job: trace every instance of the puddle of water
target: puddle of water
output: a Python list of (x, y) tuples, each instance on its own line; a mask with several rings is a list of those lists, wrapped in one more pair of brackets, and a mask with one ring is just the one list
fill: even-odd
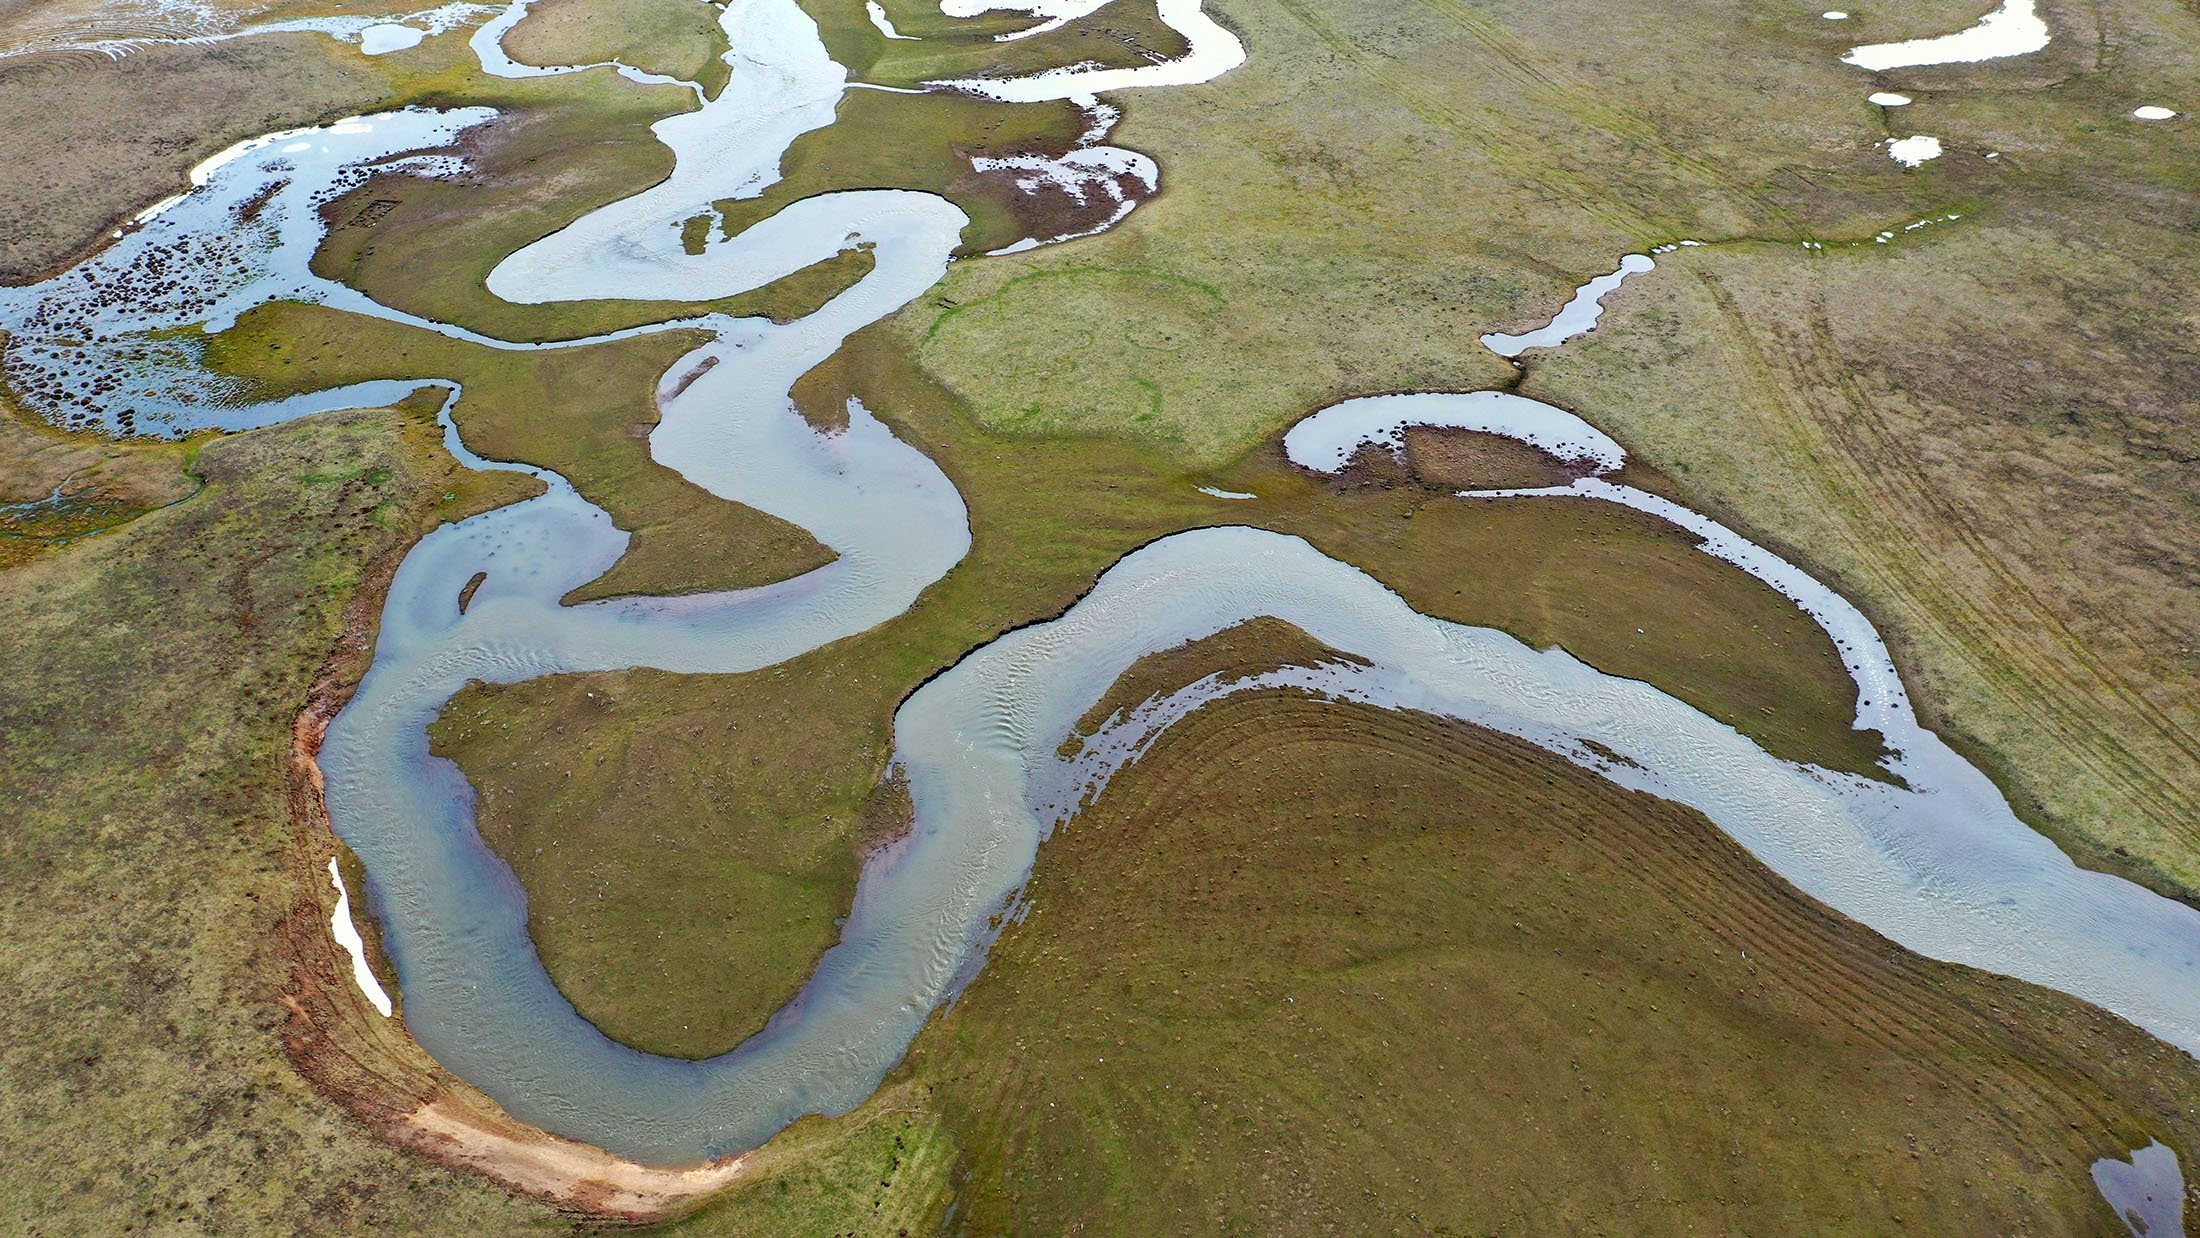
[(2102, 1158), (2091, 1167), (2091, 1175), (2099, 1191), (2136, 1238), (2184, 1238), (2185, 1189), (2179, 1161), (2174, 1151), (2157, 1140), (2133, 1152), (2128, 1159)]
[(1937, 137), (1926, 135), (1914, 135), (1898, 139), (1890, 139), (1885, 143), (1889, 156), (1906, 167), (1914, 168), (1940, 156), (1943, 152), (1942, 144)]
[(916, 41), (915, 37), (902, 34), (895, 28), (883, 6), (876, 0), (865, 0), (866, 13), (874, 26), (886, 39), (893, 40)]
[(2052, 39), (2048, 25), (2037, 15), (2035, 0), (2008, 0), (1973, 26), (1948, 35), (1855, 47), (1843, 57), (1845, 63), (1873, 71), (1944, 64), (1976, 62), (2028, 54), (2045, 49)]
[(363, 54), (371, 56), (381, 55), (418, 46), (426, 36), (426, 32), (420, 29), (400, 24), (380, 24), (365, 28), (360, 34), (360, 48)]

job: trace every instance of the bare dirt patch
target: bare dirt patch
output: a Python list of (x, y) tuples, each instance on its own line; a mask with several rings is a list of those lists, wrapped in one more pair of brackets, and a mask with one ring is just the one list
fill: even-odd
[(1406, 464), (1417, 481), (1447, 489), (1525, 488), (1568, 485), (1576, 476), (1562, 462), (1533, 446), (1497, 435), (1429, 427), (1410, 427), (1404, 433)]

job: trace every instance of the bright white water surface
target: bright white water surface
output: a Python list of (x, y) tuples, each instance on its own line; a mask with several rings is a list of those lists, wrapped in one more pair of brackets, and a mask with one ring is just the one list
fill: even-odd
[(875, 28), (887, 39), (894, 40), (915, 41), (913, 36), (903, 35), (895, 27), (883, 6), (876, 0), (864, 0), (867, 16)]
[(1938, 138), (1930, 135), (1914, 135), (1898, 139), (1889, 139), (1886, 143), (1889, 156), (1905, 166), (1915, 168), (1943, 154), (1943, 146)]
[[(2200, 1048), (2200, 914), (2114, 878), (2082, 870), (2017, 820), (1990, 784), (1916, 723), (1886, 650), (1860, 612), (1798, 570), (1697, 513), (1595, 475), (1558, 489), (1463, 496), (1619, 502), (1672, 521), (1791, 599), (1827, 629), (1859, 687), (1858, 725), (1886, 735), (1901, 787), (1785, 762), (1664, 693), (1502, 635), (1418, 615), (1379, 582), (1293, 538), (1244, 527), (1170, 536), (1124, 559), (1061, 618), (1001, 637), (926, 684), (896, 712), (897, 757), (917, 809), (913, 832), (869, 861), (843, 932), (800, 996), (752, 1040), (709, 1062), (656, 1058), (613, 1043), (577, 1016), (543, 971), (526, 934), (524, 894), (473, 829), (471, 787), (427, 747), (427, 726), (465, 683), (642, 666), (689, 673), (760, 669), (894, 618), (961, 559), (970, 543), (963, 501), (934, 464), (855, 404), (845, 432), (818, 434), (790, 408), (788, 388), (852, 332), (920, 296), (942, 274), (965, 219), (941, 198), (892, 190), (821, 195), (689, 256), (678, 227), (714, 201), (764, 192), (789, 141), (828, 122), (847, 79), (793, 0), (734, 0), (724, 12), (734, 79), (719, 97), (655, 127), (677, 158), (671, 178), (508, 257), (490, 287), (512, 300), (721, 298), (857, 244), (875, 245), (876, 269), (800, 322), (703, 320), (715, 336), (664, 376), (652, 454), (707, 490), (803, 525), (838, 554), (829, 566), (758, 590), (560, 606), (558, 599), (615, 563), (628, 537), (554, 473), (473, 456), (445, 412), (448, 446), (469, 467), (532, 471), (548, 493), (435, 531), (410, 552), (391, 586), (372, 667), (321, 754), (333, 824), (365, 863), (412, 1030), (434, 1056), (524, 1119), (650, 1163), (682, 1164), (756, 1145), (801, 1114), (848, 1110), (870, 1093), (932, 1011), (980, 966), (998, 913), (1012, 905), (1045, 833), (1176, 717), (1231, 685), (1206, 683), (1116, 719), (1072, 761), (1056, 752), (1075, 721), (1138, 658), (1266, 614), (1365, 662), (1279, 671), (1256, 682), (1460, 718), (1518, 735), (1621, 782), (1698, 808), (1799, 887), (1914, 949), (2047, 984), (2096, 1002), (2189, 1049)], [(313, 208), (377, 165), (448, 173), (448, 156), (424, 155), (484, 116), (406, 111), (263, 138), (202, 169), (195, 189), (76, 273), (0, 296), (11, 374), (58, 385), (40, 397), (48, 410), (110, 407), (117, 388), (182, 405), (177, 424), (251, 424), (320, 407), (382, 402), (419, 384), (397, 382), (244, 411), (197, 373), (184, 328), (284, 296), (404, 319), (304, 269), (320, 230)], [(1317, 470), (1339, 468), (1362, 442), (1393, 443), (1405, 425), (1438, 424), (1512, 436), (1608, 475), (1625, 461), (1619, 445), (1578, 417), (1512, 395), (1475, 393), (1352, 400), (1307, 418), (1285, 438), (1292, 459)], [(1093, 90), (1194, 80), (1238, 62), (1243, 50), (1192, 3), (1163, 0), (1195, 46), (1187, 61), (1135, 70), (1073, 70), (984, 85), (999, 97), (1079, 97)], [(484, 65), (523, 74), (488, 38)], [(475, 575), (485, 578), (462, 614), (456, 599)]]
[(1293, 463), (1316, 472), (1336, 473), (1364, 446), (1376, 446), (1397, 453), (1403, 449), (1405, 429), (1416, 427), (1443, 428), (1497, 434), (1526, 443), (1564, 461), (1588, 461), (1597, 473), (1616, 470), (1624, 463), (1625, 453), (1617, 442), (1579, 417), (1534, 400), (1508, 393), (1488, 392), (1394, 395), (1356, 398), (1324, 409), (1292, 426), (1284, 438), (1285, 454)]
[(281, 300), (307, 302), (398, 322), (502, 350), (556, 349), (686, 325), (722, 325), (720, 318), (682, 320), (556, 344), (515, 344), (386, 308), (357, 290), (313, 274), (309, 261), (325, 234), (319, 208), (379, 171), (444, 176), (462, 167), (451, 155), (429, 153), (494, 115), (484, 107), (442, 112), (408, 109), (264, 135), (219, 152), (190, 172), (194, 191), (148, 208), (107, 250), (48, 280), (24, 287), (0, 287), (0, 328), (9, 336), (0, 357), (12, 389), (37, 411), (62, 424), (143, 433), (207, 428), (244, 429), (323, 410), (393, 402), (420, 384), (405, 382), (369, 383), (272, 403), (253, 403), (241, 384), (200, 368), (204, 333), (223, 330), (252, 308)]
[[(438, 35), (492, 11), (489, 6), (460, 0), (432, 9), (397, 14), (329, 16), (291, 19), (238, 26), (240, 14), (180, 0), (156, 0), (149, 4), (113, 3), (77, 27), (79, 33), (58, 32), (23, 47), (0, 50), (0, 60), (39, 52), (96, 51), (118, 60), (140, 47), (163, 44), (210, 44), (281, 33), (316, 33), (359, 46), (363, 55), (381, 55), (418, 45), (426, 37)], [(101, 28), (128, 32), (100, 38)]]
[(365, 28), (360, 35), (360, 47), (363, 54), (373, 56), (411, 48), (420, 44), (426, 36), (426, 32), (420, 29), (400, 24), (380, 24)]
[(364, 941), (353, 918), (348, 889), (343, 880), (338, 860), (331, 856), (328, 866), (331, 881), (337, 893), (337, 901), (331, 917), (331, 933), (350, 957), (354, 980), (373, 1007), (385, 1017), (392, 1016), (393, 1002), (368, 963)]
[(2037, 14), (2035, 0), (2005, 0), (2001, 6), (1983, 17), (1975, 26), (1947, 35), (1855, 47), (1843, 58), (1845, 62), (1871, 71), (1955, 63), (1976, 62), (2034, 53), (2048, 47), (2051, 37), (2049, 27)]
[(995, 37), (1000, 41), (1010, 41), (1048, 32), (1095, 12), (1111, 0), (939, 0), (944, 15), (956, 18), (970, 18), (997, 11), (1021, 12), (1040, 19), (1035, 25)]
[[(1245, 52), (1240, 39), (1205, 13), (1201, 0), (1156, 0), (1159, 18), (1187, 39), (1189, 54), (1177, 60), (1129, 68), (1064, 67), (1024, 77), (951, 79), (933, 83), (1008, 102), (1035, 102), (1075, 98), (1126, 89), (1192, 85), (1208, 81), (1244, 62)], [(1012, 8), (1025, 11), (1081, 14), (1099, 6), (1088, 0), (1066, 0), (1058, 5), (1039, 0), (1006, 4), (964, 5), (948, 0), (943, 6), (952, 15), (995, 8)]]

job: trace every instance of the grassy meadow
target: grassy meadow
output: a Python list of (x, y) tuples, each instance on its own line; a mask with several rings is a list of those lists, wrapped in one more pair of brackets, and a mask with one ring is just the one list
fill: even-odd
[(1969, 228), (1925, 229), (1890, 246), (1803, 263), (1761, 248), (1688, 254), (1614, 302), (1609, 332), (1532, 366), (1527, 393), (1609, 413), (1601, 423), (1673, 469), (1705, 506), (1795, 552), (1881, 621), (1927, 721), (1993, 771), (2024, 814), (2082, 860), (2191, 899), (2200, 888), (2200, 570), (2191, 533), (2200, 519), (2194, 391), (2200, 389), (2200, 339), (2142, 306), (2154, 295), (2173, 299), (2186, 233), (2136, 224), (2110, 225), (2108, 238), (2076, 248), (2014, 209), (1997, 208)]
[[(292, 722), (341, 633), (342, 611), (370, 574), (437, 521), (519, 498), (524, 481), (461, 471), (441, 450), (430, 399), (403, 409), (338, 414), (204, 443), (191, 459), (190, 497), (0, 571), (0, 801), (9, 805), (0, 839), (0, 1031), (1, 1229), (21, 1234), (327, 1232), (435, 1229), (511, 1233), (555, 1225), (550, 1211), (386, 1146), (304, 1082), (285, 1055), (280, 1036), (292, 971), (278, 940), (298, 901), (325, 931), (326, 879), (302, 888), (284, 775)], [(138, 474), (181, 469), (173, 448), (127, 449)]]
[(830, 553), (802, 530), (754, 509), (721, 502), (649, 456), (647, 433), (659, 420), (654, 394), (664, 372), (705, 338), (700, 332), (667, 332), (577, 348), (531, 353), (496, 350), (399, 324), (359, 319), (317, 307), (283, 304), (256, 310), (208, 345), (209, 363), (258, 378), (267, 390), (279, 392), (375, 378), (449, 379), (463, 384), (465, 394), (455, 414), (470, 448), (492, 459), (520, 459), (558, 471), (635, 536), (614, 570), (572, 594), (573, 601), (632, 593), (670, 594), (762, 584), (829, 561)]
[[(1625, 479), (1715, 514), (1836, 584), (1880, 622), (1924, 711), (2074, 855), (2188, 897), (2200, 889), (2200, 571), (2192, 547), (2200, 327), (2177, 307), (2194, 276), (2193, 130), (2123, 121), (2135, 102), (2192, 98), (2190, 7), (2145, 0), (2091, 17), (2050, 1), (2057, 45), (2021, 62), (1869, 75), (1837, 61), (1848, 45), (1968, 25), (1979, 0), (1928, 0), (1835, 23), (1785, 3), (1217, 0), (1253, 58), (1214, 84), (1130, 94), (1115, 141), (1158, 159), (1165, 189), (1107, 236), (1005, 258), (966, 258), (1057, 226), (1061, 208), (971, 168), (973, 154), (1066, 150), (1085, 125), (1077, 108), (851, 90), (833, 127), (797, 139), (772, 190), (701, 214), (693, 241), (834, 188), (905, 187), (949, 195), (973, 220), (945, 282), (802, 380), (799, 410), (829, 426), (854, 396), (943, 467), (970, 505), (972, 554), (899, 619), (781, 666), (740, 676), (609, 673), (467, 689), (431, 733), (476, 785), (481, 833), (521, 878), (541, 959), (584, 1017), (639, 1049), (698, 1058), (736, 1046), (792, 995), (838, 932), (862, 858), (908, 811), (887, 773), (894, 707), (922, 681), (1007, 629), (1059, 614), (1125, 553), (1171, 531), (1242, 522), (1295, 534), (1373, 574), (1427, 614), (1492, 627), (1661, 687), (1787, 758), (1868, 773), (1879, 753), (1830, 642), (1788, 603), (1665, 524), (1602, 504), (1454, 499), (1461, 485), (1548, 483), (1552, 462), (1481, 436), (1429, 434), (1326, 480), (1282, 461), (1280, 430), (1330, 400), (1389, 390), (1511, 388), (1579, 412), (1636, 453)], [(1521, 743), (1462, 725), (1267, 692), (1210, 707), (1175, 728), (1040, 852), (1026, 918), (874, 1098), (846, 1118), (806, 1120), (754, 1155), (751, 1176), (676, 1233), (2116, 1232), (2085, 1167), (2158, 1136), (2192, 1161), (2200, 1080), (2188, 1058), (2073, 1000), (1910, 955), (1793, 892), (1693, 813), (1613, 786)], [(68, 502), (0, 519), (1, 918), (1, 1227), (521, 1233), (582, 1223), (385, 1147), (302, 1081), (281, 1054), (277, 923), (299, 897), (282, 793), (291, 722), (371, 575), (435, 522), (516, 497), (518, 478), (464, 474), (440, 451), (429, 399), (240, 435), (123, 446), (0, 420), (0, 503)], [(708, 309), (796, 318), (870, 269), (861, 250), (723, 303), (503, 304), (480, 281), (506, 253), (670, 172), (647, 127), (693, 97), (597, 72), (512, 82), (485, 78), (456, 34), (376, 60), (317, 35), (141, 52), (111, 67), (0, 66), (0, 96), (56, 117), (0, 140), (0, 216), (0, 280), (60, 264), (239, 136), (402, 103), (497, 106), (457, 180), (378, 177), (336, 201), (316, 268), (397, 307), (514, 339), (561, 340)], [(800, 529), (705, 494), (648, 456), (656, 381), (697, 338), (684, 332), (525, 354), (289, 304), (260, 309), (210, 343), (211, 363), (277, 393), (387, 376), (457, 380), (468, 446), (558, 470), (636, 536), (627, 558), (574, 599), (751, 586), (814, 568), (829, 554)], [(912, 44), (881, 39), (857, 0), (803, 0), (853, 78), (888, 85), (1178, 51), (1149, 0), (1121, 0), (1055, 34), (996, 44), (1022, 17), (949, 23), (925, 0), (885, 4)], [(522, 58), (719, 74), (712, 10), (688, 0), (544, 1), (508, 44)], [(1701, 239), (1625, 286), (1596, 334), (1515, 368), (1473, 337), (1535, 325), (1621, 253)], [(1258, 623), (1136, 666), (1096, 715), (1198, 677), (1323, 655), (1295, 629)], [(1948, 155), (1907, 172), (1876, 144), (1914, 130), (1942, 135)], [(1896, 113), (1863, 102), (1884, 87), (1918, 96)]]

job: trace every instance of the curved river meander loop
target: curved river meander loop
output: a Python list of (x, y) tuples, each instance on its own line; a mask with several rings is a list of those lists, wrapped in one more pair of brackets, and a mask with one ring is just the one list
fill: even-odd
[[(1518, 735), (1627, 785), (1696, 807), (1800, 888), (1912, 949), (2056, 987), (2119, 1013), (2187, 1050), (2200, 1050), (2200, 914), (2121, 880), (2080, 869), (2014, 816), (1992, 784), (1917, 724), (1883, 644), (1859, 611), (1802, 572), (1696, 513), (1605, 479), (1625, 453), (1581, 418), (1519, 397), (1486, 393), (1353, 400), (1308, 418), (1285, 441), (1295, 462), (1326, 471), (1411, 424), (1448, 425), (1511, 436), (1581, 461), (1581, 482), (1501, 497), (1625, 503), (1675, 522), (1800, 605), (1832, 635), (1861, 691), (1858, 724), (1887, 736), (1900, 786), (1789, 763), (1649, 685), (1605, 675), (1562, 652), (1417, 614), (1379, 582), (1296, 539), (1246, 527), (1183, 532), (1128, 556), (1061, 618), (1002, 637), (927, 684), (896, 713), (896, 756), (917, 807), (914, 831), (870, 860), (843, 933), (796, 1000), (735, 1051), (701, 1063), (645, 1055), (611, 1041), (578, 1016), (544, 972), (527, 937), (524, 893), (474, 830), (471, 790), (455, 766), (428, 753), (427, 726), (466, 683), (636, 667), (714, 674), (764, 668), (895, 618), (960, 561), (971, 543), (964, 503), (944, 473), (857, 405), (844, 432), (819, 434), (792, 410), (790, 387), (854, 331), (895, 312), (940, 279), (967, 220), (943, 198), (891, 190), (807, 199), (696, 256), (683, 250), (678, 225), (718, 200), (763, 193), (795, 136), (831, 123), (847, 80), (793, 0), (734, 0), (723, 13), (734, 73), (722, 94), (655, 127), (678, 160), (671, 178), (509, 256), (489, 277), (491, 291), (516, 302), (611, 298), (704, 301), (762, 285), (858, 243), (874, 246), (875, 269), (802, 321), (697, 319), (714, 337), (665, 375), (652, 455), (714, 494), (796, 522), (838, 553), (831, 565), (764, 589), (560, 606), (558, 600), (617, 561), (628, 537), (552, 473), (547, 494), (434, 531), (408, 555), (389, 592), (373, 666), (328, 734), (322, 757), (334, 827), (365, 863), (411, 1030), (435, 1057), (525, 1120), (650, 1164), (685, 1164), (755, 1146), (804, 1113), (848, 1111), (874, 1090), (932, 1012), (981, 965), (992, 930), (1024, 884), (1042, 838), (1177, 717), (1220, 694), (1271, 685), (1458, 718)], [(197, 367), (188, 331), (276, 298), (311, 300), (515, 348), (394, 312), (305, 269), (320, 234), (315, 207), (374, 168), (447, 171), (440, 148), (487, 112), (399, 112), (259, 139), (198, 170), (193, 193), (160, 208), (102, 255), (40, 286), (0, 291), (11, 379), (57, 420), (136, 406), (186, 409), (173, 424), (243, 426), (393, 398), (421, 383), (384, 383), (249, 408)], [(1138, 658), (1262, 615), (1280, 618), (1360, 660), (1198, 685), (1118, 717), (1068, 760), (1056, 752), (1077, 719)], [(1080, 98), (1094, 90), (1203, 80), (1238, 63), (1243, 50), (1191, 0), (1163, 0), (1189, 28), (1197, 64), (1050, 74), (998, 96)], [(522, 73), (494, 44), (509, 20), (475, 42), (491, 72)], [(512, 468), (467, 453), (454, 425), (447, 442), (472, 468)], [(463, 613), (457, 599), (477, 572), (487, 575)]]

